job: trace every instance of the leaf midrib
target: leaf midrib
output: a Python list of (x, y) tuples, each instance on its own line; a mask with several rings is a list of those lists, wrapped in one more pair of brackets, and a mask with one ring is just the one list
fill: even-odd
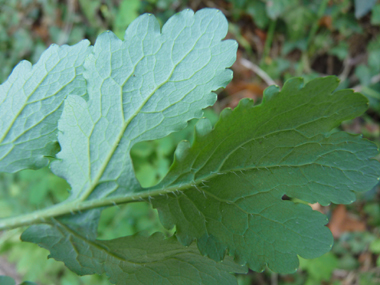
[[(164, 185), (158, 185), (151, 188), (145, 189), (141, 192), (137, 192), (122, 196), (116, 197), (109, 197), (93, 200), (64, 202), (46, 209), (19, 216), (0, 219), (0, 230), (9, 229), (32, 224), (45, 223), (52, 217), (57, 217), (76, 212), (79, 212), (96, 208), (108, 206), (125, 204), (126, 203), (142, 201), (153, 198), (154, 196), (165, 195), (172, 193), (184, 191), (194, 188), (196, 192), (197, 187), (196, 186), (204, 183), (219, 175), (223, 175), (232, 172), (241, 170), (262, 169), (268, 170), (272, 168), (293, 167), (301, 168), (302, 167), (315, 164), (315, 163), (310, 163), (298, 165), (278, 165), (262, 167), (255, 167), (253, 166), (248, 168), (228, 170), (220, 173), (215, 173), (188, 183), (180, 185), (173, 185), (174, 182), (170, 183), (168, 187)], [(319, 165), (338, 169), (342, 171), (341, 169), (331, 166), (319, 164)]]
[[(291, 168), (300, 168), (316, 164), (325, 167), (330, 168), (337, 169), (343, 172), (346, 171), (358, 171), (350, 169), (344, 170), (337, 167), (322, 164), (314, 162), (296, 165), (280, 165), (264, 166), (260, 167), (252, 166), (236, 169), (231, 169), (221, 172), (217, 173), (213, 173), (207, 176), (202, 177), (196, 180), (183, 184), (178, 185), (173, 182), (168, 185), (172, 185), (166, 188), (165, 185), (159, 185), (146, 189), (141, 192), (135, 192), (130, 195), (126, 195), (117, 197), (108, 197), (100, 199), (85, 201), (79, 203), (74, 211), (81, 211), (104, 206), (118, 205), (126, 203), (133, 202), (143, 201), (150, 198), (154, 199), (155, 196), (164, 195), (177, 192), (178, 193), (194, 188), (196, 190), (197, 186), (202, 184), (220, 175), (223, 175), (240, 171), (259, 170), (269, 170), (273, 168), (282, 168), (286, 167)], [(234, 201), (230, 200), (229, 203), (231, 203)]]

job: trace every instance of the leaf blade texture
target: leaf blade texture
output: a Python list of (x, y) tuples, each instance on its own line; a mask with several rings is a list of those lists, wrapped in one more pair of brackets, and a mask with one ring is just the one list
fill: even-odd
[(56, 155), (57, 123), (61, 114), (64, 100), (68, 95), (86, 96), (86, 83), (83, 77), (83, 62), (91, 49), (86, 39), (73, 46), (62, 46), (52, 45), (42, 54), (40, 59), (33, 67), (29, 61), (21, 61), (14, 69), (6, 82), (4, 82), (0, 87), (0, 172), (14, 172), (28, 168), (40, 168), (47, 165), (49, 161), (47, 157)]
[(247, 263), (254, 271), (262, 271), (266, 266), (279, 273), (294, 272), (298, 266), (297, 254), (305, 258), (314, 258), (326, 252), (331, 248), (333, 240), (330, 232), (325, 226), (327, 218), (306, 205), (281, 200), (284, 195), (300, 199), (310, 203), (320, 202), (323, 206), (332, 203), (351, 203), (355, 198), (355, 192), (368, 191), (377, 184), (380, 171), (379, 162), (370, 159), (378, 153), (374, 144), (359, 137), (342, 132), (332, 132), (342, 121), (358, 116), (367, 109), (367, 100), (361, 95), (346, 89), (333, 93), (339, 83), (334, 76), (314, 80), (303, 86), (303, 81), (298, 78), (287, 81), (281, 92), (275, 87), (267, 88), (261, 105), (255, 106), (251, 100), (242, 100), (236, 110), (224, 110), (213, 132), (207, 120), (200, 121), (197, 127), (195, 143), (190, 147), (186, 142), (179, 146), (176, 152), (176, 159), (166, 178), (153, 189), (177, 189), (165, 197), (156, 197), (151, 203), (158, 209), (161, 221), (166, 228), (176, 227), (178, 240), (185, 245), (196, 239), (201, 253), (220, 261), (228, 251), (241, 264)]
[(186, 10), (171, 17), (160, 32), (159, 25), (155, 17), (147, 14), (139, 17), (127, 29), (124, 42), (120, 40), (110, 31), (99, 36), (94, 46), (93, 52), (85, 62), (85, 77), (88, 83), (89, 102), (77, 97), (70, 97), (66, 100), (64, 110), (59, 123), (59, 140), (62, 150), (57, 156), (60, 160), (52, 163), (52, 169), (54, 173), (66, 179), (72, 186), (72, 199), (97, 199), (111, 195), (115, 196), (141, 188), (133, 172), (133, 167), (129, 154), (132, 145), (140, 141), (157, 139), (184, 127), (189, 119), (202, 116), (202, 110), (215, 102), (217, 95), (211, 92), (226, 85), (232, 79), (232, 71), (227, 69), (235, 60), (237, 44), (232, 40), (222, 41), (227, 32), (227, 21), (220, 11), (213, 9), (204, 9), (195, 13), (190, 10)]
[(139, 235), (124, 237), (112, 240), (91, 240), (84, 236), (79, 230), (74, 230), (60, 222), (56, 221), (49, 225), (32, 226), (23, 233), (22, 240), (35, 243), (51, 252), (50, 257), (65, 263), (68, 268), (80, 275), (97, 274), (106, 273), (113, 284), (198, 284), (237, 284), (236, 278), (229, 272), (246, 273), (246, 267), (239, 266), (230, 258), (226, 259), (222, 264), (201, 256), (195, 244), (185, 247), (179, 244), (174, 236), (166, 240), (162, 233), (156, 233), (149, 237), (139, 236)]

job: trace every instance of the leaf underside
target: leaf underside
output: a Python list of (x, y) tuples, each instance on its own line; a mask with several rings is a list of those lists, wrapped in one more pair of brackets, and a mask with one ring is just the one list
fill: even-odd
[[(57, 156), (58, 160), (52, 162), (51, 168), (54, 173), (66, 179), (72, 186), (70, 201), (97, 200), (110, 196), (119, 197), (142, 189), (134, 175), (133, 166), (129, 153), (132, 146), (139, 141), (158, 139), (183, 128), (190, 119), (202, 117), (202, 109), (214, 104), (217, 95), (211, 92), (226, 86), (232, 77), (232, 71), (227, 69), (235, 61), (237, 45), (233, 40), (221, 41), (227, 33), (227, 21), (220, 11), (213, 9), (203, 9), (195, 14), (190, 9), (174, 15), (164, 26), (161, 33), (156, 18), (151, 15), (142, 15), (129, 26), (125, 34), (125, 40), (121, 41), (111, 32), (104, 33), (98, 37), (92, 52), (87, 58), (84, 64), (84, 73), (89, 98), (87, 102), (78, 96), (70, 96), (65, 100), (64, 109), (58, 125), (59, 132), (58, 139), (62, 150)], [(108, 257), (98, 262), (105, 263), (105, 269), (99, 269), (99, 265), (72, 262), (67, 252), (79, 252), (88, 250), (88, 244), (75, 242), (72, 250), (60, 246), (64, 240), (74, 239), (70, 233), (62, 230), (65, 224), (76, 225), (73, 233), (85, 225), (92, 227), (92, 231), (86, 233), (81, 239), (90, 243), (95, 239), (94, 224), (88, 217), (96, 219), (99, 215), (92, 210), (82, 215), (60, 218), (61, 227), (45, 225), (32, 227), (23, 235), (23, 239), (37, 243), (53, 251), (52, 256), (59, 260), (65, 260), (67, 267), (80, 274), (89, 274), (107, 272), (112, 282), (119, 282), (129, 276), (136, 274), (140, 277), (133, 281), (135, 277), (129, 277), (134, 284), (168, 284), (177, 278), (181, 279), (181, 284), (231, 284), (237, 281), (226, 270), (223, 274), (221, 269), (230, 268), (198, 255), (183, 254), (191, 265), (190, 256), (194, 257), (193, 270), (185, 263), (175, 270), (183, 270), (183, 274), (171, 272), (168, 277), (156, 279), (155, 275), (136, 272), (136, 268), (125, 263), (125, 272), (106, 269), (113, 264)], [(62, 238), (59, 243), (49, 238), (41, 242), (41, 233), (54, 229), (55, 233), (58, 228)], [(114, 242), (121, 243), (131, 242), (132, 237), (117, 241), (99, 242), (111, 247)], [(234, 263), (233, 272), (240, 272), (246, 269)], [(171, 260), (169, 264), (156, 265), (161, 268), (167, 266), (173, 267), (175, 263)], [(177, 239), (171, 239), (168, 246), (172, 246)], [(144, 277), (144, 282), (137, 280)], [(194, 252), (195, 245), (190, 250)]]
[[(113, 283), (144, 284), (231, 284), (236, 282), (228, 272), (240, 272), (245, 270), (244, 263), (257, 272), (267, 267), (279, 273), (293, 272), (298, 266), (297, 255), (307, 258), (317, 257), (329, 250), (333, 240), (330, 232), (325, 226), (327, 218), (306, 205), (282, 200), (284, 194), (311, 203), (351, 203), (355, 198), (355, 192), (367, 191), (377, 184), (380, 171), (379, 162), (370, 159), (378, 153), (375, 145), (357, 136), (335, 130), (341, 122), (359, 116), (367, 109), (367, 100), (362, 96), (349, 90), (334, 91), (339, 84), (335, 77), (315, 79), (304, 86), (302, 79), (296, 78), (287, 81), (281, 91), (273, 86), (265, 90), (263, 102), (256, 107), (251, 100), (243, 99), (235, 110), (225, 109), (213, 131), (209, 120), (202, 119), (197, 123), (194, 143), (182, 142), (177, 148), (174, 164), (162, 182), (151, 188), (142, 188), (135, 177), (129, 152), (135, 143), (160, 138), (183, 128), (189, 119), (201, 117), (203, 109), (213, 104), (217, 96), (211, 92), (225, 86), (231, 80), (232, 72), (227, 69), (235, 61), (236, 41), (222, 41), (227, 32), (227, 20), (218, 10), (204, 9), (194, 14), (190, 9), (177, 14), (165, 24), (161, 32), (157, 21), (152, 15), (143, 15), (133, 22), (126, 31), (125, 40), (121, 41), (110, 31), (99, 36), (91, 52), (84, 61), (84, 70), (78, 78), (86, 84), (87, 90), (74, 95), (88, 95), (88, 101), (78, 96), (67, 96), (58, 126), (58, 139), (61, 149), (51, 167), (54, 173), (66, 179), (72, 187), (71, 196), (64, 206), (78, 206), (86, 202), (118, 201), (124, 203), (140, 196), (151, 198), (164, 226), (169, 229), (176, 227), (176, 238), (164, 239), (159, 233), (150, 237), (133, 236), (109, 241), (96, 240), (97, 219), (101, 209), (45, 221), (45, 225), (32, 226), (23, 235), (23, 240), (37, 243), (51, 251), (51, 256), (66, 263), (69, 268), (79, 274), (107, 273)], [(40, 158), (31, 160), (35, 167), (46, 162), (39, 151)]]
[(51, 168), (54, 173), (66, 179), (72, 187), (72, 199), (99, 199), (104, 197), (121, 195), (141, 188), (135, 176), (129, 152), (134, 144), (141, 141), (158, 139), (185, 127), (188, 120), (202, 116), (202, 109), (214, 104), (217, 95), (211, 92), (227, 85), (232, 77), (232, 71), (227, 69), (235, 60), (237, 44), (231, 40), (221, 41), (227, 33), (227, 21), (220, 11), (213, 9), (205, 9), (195, 13), (188, 9), (171, 17), (163, 27), (161, 33), (158, 21), (154, 16), (147, 14), (140, 16), (126, 30), (124, 42), (120, 40), (111, 32), (105, 32), (99, 36), (94, 46), (92, 54), (86, 59), (84, 76), (87, 81), (89, 98), (88, 102), (77, 96), (70, 96), (65, 102), (64, 110), (58, 126), (60, 132), (58, 137), (62, 151), (56, 156), (60, 159), (52, 163)]
[(61, 46), (53, 45), (44, 52), (38, 62), (33, 67), (29, 61), (22, 61), (16, 66), (6, 82), (0, 85), (0, 172), (14, 172), (24, 169), (30, 168), (34, 169), (46, 166), (49, 161), (47, 157), (56, 155), (57, 149), (57, 123), (62, 112), (64, 99), (69, 95), (75, 95), (86, 97), (86, 82), (83, 76), (83, 64), (86, 57), (90, 53), (89, 41), (85, 40), (73, 46)]
[(237, 283), (236, 279), (231, 273), (246, 273), (247, 269), (236, 264), (231, 257), (222, 262), (216, 262), (208, 258), (203, 257), (199, 252), (195, 244), (185, 247), (178, 243), (175, 237), (167, 239), (159, 232), (149, 237), (139, 236), (139, 235), (124, 237), (108, 241), (91, 240), (81, 234), (79, 230), (75, 230), (57, 221), (52, 221), (51, 225), (32, 226), (23, 233), (22, 240), (31, 241), (50, 251), (50, 257), (64, 262), (67, 267), (79, 275), (98, 274), (106, 273), (110, 277), (110, 281), (115, 284), (128, 284), (132, 285), (149, 284), (169, 285), (174, 284), (207, 284), (214, 285), (223, 284), (228, 285)]

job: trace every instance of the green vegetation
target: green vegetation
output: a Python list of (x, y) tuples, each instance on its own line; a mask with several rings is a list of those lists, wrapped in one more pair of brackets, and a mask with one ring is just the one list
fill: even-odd
[[(150, 270), (160, 271), (160, 260), (165, 259), (166, 267), (176, 271), (179, 255), (189, 281), (170, 280), (182, 284), (193, 282), (232, 284), (234, 277), (227, 272), (245, 272), (227, 256), (223, 264), (214, 262), (224, 258), (226, 248), (239, 264), (246, 264), (255, 272), (270, 267), (263, 274), (249, 271), (248, 275), (238, 275), (238, 284), (321, 284), (334, 284), (350, 278), (364, 284), (378, 284), (380, 211), (377, 184), (378, 164), (370, 158), (377, 154), (376, 147), (367, 141), (340, 131), (362, 134), (379, 145), (380, 79), (380, 4), (375, 1), (164, 1), (79, 1), (64, 3), (57, 1), (0, 1), (1, 73), (2, 84), (0, 94), (8, 96), (0, 106), (2, 116), (1, 171), (15, 174), (0, 174), (0, 217), (24, 215), (25, 221), (18, 218), (0, 220), (4, 227), (45, 222), (29, 228), (21, 237), (50, 250), (52, 257), (64, 261), (72, 271), (53, 259), (46, 260), (47, 251), (32, 244), (19, 242), (20, 228), (0, 234), (0, 250), (8, 261), (0, 260), (0, 275), (8, 273), (2, 271), (2, 262), (14, 264), (17, 272), (9, 272), (17, 281), (30, 280), (42, 284), (109, 284), (106, 273), (112, 282), (148, 283), (159, 276), (147, 272), (144, 263), (155, 264)], [(131, 24), (143, 12), (155, 13), (161, 26), (175, 13), (187, 7), (197, 10), (206, 6), (219, 8), (229, 19), (228, 37), (239, 42), (238, 58), (233, 67), (235, 77), (226, 90), (221, 90), (231, 78), (227, 68), (233, 63), (235, 46), (232, 40), (219, 42), (226, 34), (227, 23), (217, 15), (219, 22), (208, 58), (201, 58), (202, 66), (197, 66), (193, 50), (205, 50), (207, 37), (182, 57), (186, 43), (176, 54), (180, 59), (170, 76), (191, 79), (176, 89), (190, 95), (183, 99), (189, 107), (170, 99), (176, 95), (165, 76), (171, 72), (169, 64), (149, 65), (149, 49), (171, 43), (172, 37), (156, 37), (154, 17), (143, 17)], [(142, 95), (151, 88), (159, 90), (149, 98), (119, 106), (107, 104), (115, 96), (121, 97), (113, 84), (125, 81), (139, 88), (127, 90), (132, 95), (137, 89)], [(139, 56), (136, 51), (129, 59), (144, 58), (144, 64), (135, 63), (134, 72), (119, 67), (126, 51), (145, 44), (147, 48)], [(301, 259), (299, 272), (289, 275), (278, 275), (274, 272), (289, 273), (299, 266), (297, 255), (306, 258), (316, 257), (329, 250), (332, 242), (324, 216), (305, 206), (306, 202), (328, 216), (335, 241), (332, 251), (315, 259)], [(43, 54), (33, 70), (28, 62), (21, 62), (7, 81), (7, 76), (21, 58), (35, 62)], [(149, 74), (161, 74), (154, 86), (138, 84), (150, 80)], [(202, 110), (216, 101), (213, 91), (217, 90), (219, 100), (204, 113), (205, 119), (198, 120)], [(47, 167), (37, 170), (20, 170), (46, 166), (50, 160), (53, 173), (66, 178), (68, 182), (52, 174)], [(198, 269), (223, 279), (210, 281), (206, 275), (195, 275)], [(367, 107), (365, 98), (344, 88), (352, 88), (368, 97), (370, 110), (363, 114)], [(173, 253), (160, 249), (151, 256), (147, 250), (160, 247), (175, 248)], [(353, 191), (357, 192), (357, 202), (349, 206), (337, 207), (328, 203), (351, 203), (356, 197)], [(99, 159), (94, 160), (84, 152), (85, 148), (95, 150)], [(148, 37), (139, 38), (143, 23), (147, 23)], [(110, 206), (102, 211), (78, 212), (99, 206)], [(91, 176), (86, 176), (86, 161), (91, 161)], [(39, 107), (50, 96), (50, 109)], [(52, 43), (74, 45), (70, 47), (53, 46), (42, 53)], [(118, 272), (113, 265), (120, 257), (123, 261)], [(167, 63), (166, 52), (154, 58)], [(75, 44), (86, 37), (96, 46), (92, 49), (86, 41)], [(275, 81), (281, 88), (270, 87), (263, 93), (263, 89)], [(219, 121), (217, 113), (226, 106), (237, 108), (221, 112)], [(127, 42), (120, 41), (128, 24)], [(136, 275), (126, 274), (137, 271), (133, 262), (142, 266)], [(13, 284), (10, 278), (0, 277), (1, 282)], [(160, 100), (159, 92), (166, 94), (167, 102)], [(85, 142), (91, 128), (94, 139)], [(90, 264), (85, 249), (90, 249), (92, 258)], [(199, 266), (196, 270), (189, 265), (195, 260)], [(107, 33), (97, 36), (109, 28), (116, 34)], [(176, 31), (179, 22), (167, 28)], [(337, 75), (340, 83), (334, 77), (318, 78), (327, 75)], [(101, 274), (79, 277), (73, 271), (79, 274)], [(192, 37), (184, 36), (182, 40), (192, 41)], [(19, 96), (21, 89), (29, 98)], [(68, 252), (77, 251), (78, 259)], [(147, 252), (140, 255), (139, 246)], [(106, 54), (119, 59), (112, 61)], [(302, 79), (287, 79), (301, 75)], [(190, 85), (199, 86), (195, 92)], [(38, 216), (28, 214), (37, 210)], [(263, 234), (254, 237), (256, 230)], [(293, 232), (301, 231), (305, 236)]]

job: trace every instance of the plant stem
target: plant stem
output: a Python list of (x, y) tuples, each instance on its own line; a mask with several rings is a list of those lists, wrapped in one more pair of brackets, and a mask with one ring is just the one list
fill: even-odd
[(257, 74), (261, 79), (265, 81), (265, 83), (269, 86), (273, 85), (277, 85), (275, 81), (263, 70), (258, 66), (250, 61), (244, 58), (241, 58), (240, 61), (241, 64), (245, 67), (251, 70)]
[(317, 17), (312, 26), (311, 29), (309, 36), (307, 40), (306, 46), (302, 53), (302, 60), (303, 70), (307, 73), (311, 73), (311, 69), (309, 60), (308, 55), (308, 51), (311, 43), (314, 38), (319, 26), (319, 21), (322, 17), (325, 12), (329, 0), (323, 0), (319, 8), (317, 13)]
[(83, 202), (77, 201), (66, 203), (64, 202), (45, 209), (40, 210), (30, 213), (18, 216), (0, 219), (0, 230), (12, 229), (24, 226), (29, 226), (35, 224), (47, 223), (50, 218), (56, 218), (68, 214), (72, 214), (99, 207), (106, 206), (116, 205), (139, 200), (143, 201), (146, 195), (140, 195), (137, 199), (132, 196), (130, 197), (125, 197), (114, 199), (108, 199), (88, 201)]
[[(83, 201), (79, 199), (74, 201), (60, 203), (48, 208), (36, 211), (23, 215), (0, 219), (0, 230), (10, 229), (37, 224), (46, 223), (52, 218), (56, 218), (65, 215), (77, 213), (95, 208), (116, 205), (153, 199), (152, 197), (160, 195), (164, 195), (185, 189), (188, 189), (202, 183), (202, 178), (198, 181), (194, 181), (191, 183), (180, 186), (174, 186), (163, 189), (158, 186), (150, 190), (146, 189), (141, 192), (133, 192), (124, 196), (103, 198), (95, 200), (89, 200)], [(213, 174), (208, 177), (211, 178), (218, 174)]]
[[(188, 183), (179, 185), (173, 185), (169, 187), (165, 187), (165, 184), (159, 184), (151, 188), (128, 193), (123, 196), (115, 197), (108, 197), (91, 200), (82, 201), (80, 198), (75, 200), (60, 203), (48, 208), (36, 211), (23, 215), (0, 219), (0, 231), (3, 230), (16, 228), (35, 224), (48, 223), (51, 218), (58, 218), (65, 215), (78, 213), (95, 208), (120, 205), (127, 203), (143, 201), (149, 201), (156, 196), (164, 196), (170, 193), (181, 193), (182, 190), (187, 190), (192, 189), (200, 192), (199, 187), (205, 180), (209, 180), (217, 176), (230, 172), (230, 170), (221, 171), (219, 168), (218, 170), (214, 172), (206, 177), (201, 177)], [(277, 165), (271, 166), (255, 167), (255, 169), (264, 169), (268, 170), (272, 167), (278, 167)], [(243, 168), (234, 170), (238, 171), (247, 169)]]
[(311, 30), (307, 41), (306, 50), (307, 51), (311, 42), (313, 39), (318, 29), (319, 25), (319, 21), (322, 17), (327, 7), (329, 0), (323, 0), (319, 8), (317, 13), (317, 17), (316, 21), (314, 21), (313, 25), (311, 28)]
[(73, 203), (61, 203), (48, 208), (32, 212), (27, 214), (6, 218), (0, 219), (0, 230), (11, 229), (29, 225), (42, 223), (46, 222), (48, 218), (55, 217), (66, 214), (71, 211), (73, 213)]
[(271, 21), (269, 27), (266, 40), (265, 42), (263, 54), (262, 61), (264, 61), (266, 57), (270, 56), (269, 55), (273, 40), (275, 28), (276, 26), (276, 20), (272, 20), (274, 21)]
[[(152, 195), (158, 195), (158, 193), (153, 193), (153, 191), (147, 191), (146, 193), (141, 193), (139, 196), (133, 195), (115, 198), (108, 198), (96, 200), (83, 201), (64, 202), (45, 209), (40, 210), (30, 213), (18, 216), (0, 219), (0, 230), (11, 229), (35, 224), (46, 223), (51, 218), (56, 218), (65, 215), (77, 213), (91, 209), (100, 207), (124, 204), (125, 203), (132, 202), (143, 201), (148, 198)], [(165, 189), (160, 191), (154, 191), (160, 193), (166, 191)]]

